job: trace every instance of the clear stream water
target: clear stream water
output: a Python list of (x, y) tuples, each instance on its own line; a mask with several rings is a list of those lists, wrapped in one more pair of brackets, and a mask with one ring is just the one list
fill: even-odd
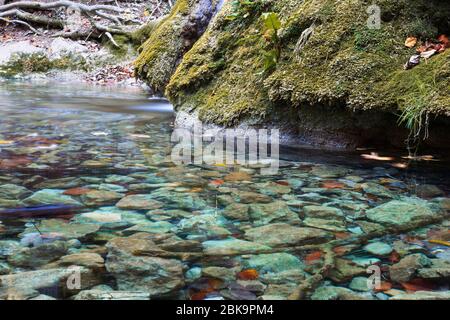
[[(94, 299), (109, 291), (109, 296), (160, 299), (285, 299), (321, 268), (326, 244), (334, 243), (335, 269), (317, 284), (321, 289), (308, 293), (308, 298), (323, 299), (342, 295), (345, 289), (348, 298), (390, 299), (400, 294), (423, 290), (439, 291), (448, 289), (449, 237), (448, 220), (400, 235), (390, 231), (377, 238), (351, 242), (346, 246), (344, 240), (357, 238), (388, 227), (403, 228), (415, 221), (425, 221), (449, 209), (447, 198), (450, 188), (448, 162), (436, 156), (409, 164), (404, 154), (366, 149), (351, 153), (323, 151), (292, 146), (281, 148), (281, 166), (277, 175), (261, 176), (257, 167), (214, 165), (175, 166), (170, 159), (174, 115), (170, 104), (160, 99), (150, 99), (138, 89), (94, 87), (70, 84), (4, 82), (0, 86), (0, 251), (0, 298), (67, 298)], [(402, 277), (390, 269), (401, 259), (412, 254), (421, 254), (426, 263), (415, 265), (413, 274)], [(64, 287), (66, 273), (58, 271), (73, 265), (82, 266), (81, 281), (83, 291)], [(366, 268), (371, 265), (379, 266), (383, 287), (375, 291), (365, 287)], [(438, 266), (447, 270), (447, 277), (432, 275)], [(361, 156), (374, 152), (387, 159)], [(387, 204), (386, 210), (373, 211)], [(316, 247), (298, 248), (312, 243)]]

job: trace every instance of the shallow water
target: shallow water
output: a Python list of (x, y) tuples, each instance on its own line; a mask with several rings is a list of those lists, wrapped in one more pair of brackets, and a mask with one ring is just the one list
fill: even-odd
[[(70, 84), (2, 83), (0, 89), (0, 271), (5, 280), (0, 285), (0, 298), (32, 298), (40, 294), (57, 298), (70, 298), (81, 290), (62, 286), (68, 274), (60, 270), (74, 265), (82, 266), (81, 277), (82, 289), (96, 289), (90, 296), (82, 292), (76, 297), (89, 299), (114, 290), (120, 299), (124, 291), (133, 297), (195, 299), (286, 299), (313, 275), (321, 271), (324, 258), (334, 258), (334, 271), (324, 274), (324, 280), (316, 284), (322, 289), (307, 294), (308, 298), (326, 298), (330, 293), (343, 294), (334, 287), (354, 289), (347, 298), (387, 299), (415, 288), (436, 291), (448, 289), (448, 277), (429, 276), (435, 266), (450, 263), (448, 219), (442, 218), (449, 212), (448, 193), (450, 189), (448, 163), (437, 156), (418, 162), (409, 162), (401, 152), (386, 152), (368, 149), (348, 153), (289, 147), (281, 147), (281, 167), (276, 175), (262, 176), (257, 166), (196, 165), (175, 166), (170, 159), (173, 115), (171, 106), (162, 99), (150, 99), (137, 89), (92, 87)], [(391, 276), (390, 267), (405, 256), (420, 253), (428, 261), (408, 277)], [(379, 266), (384, 287), (377, 290), (361, 289), (362, 277), (369, 277), (366, 268), (371, 265)], [(373, 152), (388, 159), (362, 157)], [(365, 248), (367, 236), (377, 249)], [(46, 274), (29, 272), (44, 269), (53, 270)], [(330, 245), (335, 253), (325, 255)], [(377, 209), (386, 204), (386, 210), (372, 211)], [(419, 230), (415, 224), (426, 225)], [(440, 222), (426, 226), (436, 219)]]

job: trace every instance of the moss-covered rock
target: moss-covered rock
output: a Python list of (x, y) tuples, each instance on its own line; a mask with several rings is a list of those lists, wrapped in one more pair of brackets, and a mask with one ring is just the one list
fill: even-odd
[[(368, 9), (374, 2), (370, 0), (333, 1), (329, 0), (255, 0), (249, 7), (237, 8), (234, 1), (228, 1), (213, 20), (204, 34), (185, 55), (175, 71), (174, 66), (186, 48), (180, 45), (180, 32), (173, 32), (174, 28), (183, 22), (181, 8), (174, 10), (169, 18), (159, 27), (166, 32), (157, 32), (147, 42), (148, 48), (138, 61), (139, 73), (153, 86), (160, 89), (166, 87), (166, 94), (177, 109), (197, 114), (202, 121), (231, 126), (247, 121), (261, 123), (283, 114), (291, 114), (293, 109), (313, 108), (317, 106), (352, 110), (373, 110), (399, 114), (406, 110), (406, 115), (423, 110), (436, 114), (450, 115), (450, 50), (435, 56), (411, 70), (404, 70), (403, 66), (416, 49), (404, 47), (405, 39), (409, 36), (417, 36), (421, 42), (450, 31), (450, 3), (436, 0), (381, 0), (376, 3), (381, 9), (381, 29), (370, 29), (367, 24), (369, 16)], [(278, 33), (282, 55), (273, 71), (264, 70), (264, 53), (272, 49), (273, 44), (267, 40), (261, 16), (263, 12), (276, 12), (282, 21), (282, 28)], [(166, 38), (165, 47), (157, 44), (162, 38)], [(312, 34), (303, 41), (299, 41), (308, 31)], [(187, 1), (178, 1), (180, 6)]]
[[(210, 20), (216, 11), (216, 7), (222, 1), (214, 0), (178, 0), (170, 14), (159, 22), (157, 26), (150, 26), (151, 34), (147, 41), (140, 47), (141, 53), (135, 63), (137, 76), (146, 79), (151, 88), (156, 92), (164, 92), (165, 87), (179, 62), (183, 56), (192, 46), (204, 32), (207, 27)], [(148, 29), (143, 29), (135, 35), (136, 39), (142, 38), (143, 33), (148, 33)]]

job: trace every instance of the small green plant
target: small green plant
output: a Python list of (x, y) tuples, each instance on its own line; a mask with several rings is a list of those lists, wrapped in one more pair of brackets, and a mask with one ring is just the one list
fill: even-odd
[(433, 89), (433, 85), (425, 82), (417, 78), (415, 82), (417, 88), (417, 92), (407, 97), (399, 104), (403, 106), (403, 111), (399, 117), (398, 123), (405, 126), (409, 131), (409, 135), (406, 141), (407, 147), (410, 155), (415, 155), (419, 147), (421, 141), (428, 139), (429, 113), (427, 106), (437, 93)]
[(240, 18), (244, 18), (244, 19), (248, 17), (253, 13), (255, 13), (262, 9), (262, 8), (266, 1), (264, 0), (233, 0), (231, 4), (232, 10), (232, 11), (227, 17), (228, 20), (235, 20)]
[(278, 34), (278, 32), (281, 28), (282, 25), (277, 13), (272, 12), (268, 12), (261, 15), (264, 23), (263, 36), (267, 42), (270, 48), (269, 50), (264, 50), (264, 72), (270, 72), (275, 68), (279, 61), (281, 56), (281, 40)]

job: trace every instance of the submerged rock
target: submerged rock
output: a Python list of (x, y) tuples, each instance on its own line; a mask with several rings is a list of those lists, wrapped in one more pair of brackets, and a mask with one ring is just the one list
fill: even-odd
[(276, 201), (271, 203), (265, 204), (250, 204), (249, 210), (249, 214), (252, 221), (254, 221), (255, 225), (265, 225), (273, 221), (292, 221), (299, 220), (298, 216), (294, 212), (290, 210), (286, 202), (282, 201)]
[(326, 287), (321, 287), (317, 289), (311, 297), (312, 300), (373, 300), (373, 297), (370, 295), (364, 295), (353, 291), (347, 288), (342, 287), (328, 286), (324, 286)]
[(280, 273), (289, 270), (302, 270), (304, 267), (304, 265), (299, 258), (291, 254), (285, 253), (274, 253), (272, 254), (263, 254), (252, 256), (248, 259), (244, 260), (244, 266), (247, 268), (256, 269), (260, 273)]
[(369, 210), (367, 210), (366, 215), (368, 219), (374, 222), (400, 227), (408, 227), (410, 224), (422, 221), (426, 221), (437, 216), (438, 213), (433, 212), (426, 201), (413, 198), (402, 198), (402, 200), (394, 200)]
[(448, 291), (440, 291), (436, 292), (426, 291), (417, 291), (413, 293), (407, 293), (396, 295), (389, 300), (446, 300), (450, 300), (450, 291), (446, 290)]
[(321, 230), (313, 228), (305, 228), (295, 227), (285, 223), (276, 223), (250, 229), (245, 232), (246, 238), (259, 243), (273, 247), (278, 246), (290, 246), (321, 243), (325, 242), (333, 237), (331, 234)]
[(271, 249), (269, 248), (271, 247), (260, 244), (253, 242), (241, 240), (233, 238), (229, 238), (224, 240), (214, 240), (206, 241), (202, 243), (204, 250), (205, 254), (218, 254), (222, 255), (244, 253), (257, 253), (258, 251)]
[(19, 267), (36, 268), (42, 266), (58, 259), (66, 254), (68, 250), (68, 243), (61, 241), (56, 241), (51, 243), (46, 243), (35, 247), (29, 248), (24, 248), (19, 251), (16, 251), (14, 255), (8, 257), (8, 261), (11, 265)]
[[(93, 224), (73, 223), (69, 223), (63, 220), (57, 219), (49, 219), (47, 220), (42, 220), (39, 224), (39, 230), (43, 233), (53, 233), (58, 234), (66, 239), (73, 239), (82, 238), (89, 235), (93, 234), (99, 230), (100, 226)], [(36, 231), (35, 227), (28, 227), (21, 235), (22, 237), (30, 233), (35, 233)]]
[(119, 290), (126, 291), (135, 291), (148, 292), (151, 297), (158, 297), (168, 295), (181, 288), (184, 284), (183, 265), (179, 261), (172, 259), (166, 259), (155, 257), (138, 255), (139, 250), (154, 249), (154, 243), (150, 240), (140, 236), (125, 238), (117, 238), (109, 241), (107, 245), (108, 251), (106, 262), (106, 267), (109, 273), (115, 278)]
[(393, 248), (388, 244), (381, 242), (374, 242), (364, 246), (364, 250), (368, 252), (377, 256), (385, 256), (390, 254), (393, 250)]
[(150, 293), (146, 292), (132, 291), (113, 291), (91, 290), (83, 290), (70, 299), (77, 300), (126, 300), (124, 301), (130, 300), (134, 301), (145, 300), (150, 300)]
[(116, 205), (119, 209), (134, 210), (152, 210), (157, 209), (162, 207), (163, 205), (162, 203), (154, 199), (149, 195), (132, 195), (122, 198)]
[(22, 201), (29, 206), (35, 206), (44, 205), (59, 204), (79, 206), (83, 206), (82, 204), (71, 197), (63, 194), (64, 190), (43, 189), (34, 193), (34, 194), (27, 198)]
[(98, 274), (86, 268), (79, 267), (77, 268), (61, 268), (22, 272), (0, 276), (0, 299), (13, 300), (19, 300), (37, 297), (41, 293), (47, 293), (56, 298), (63, 298), (77, 293), (78, 289), (69, 289), (68, 284), (69, 278), (77, 274), (80, 276), (80, 289), (83, 290), (99, 284), (101, 280)]
[(407, 282), (413, 278), (418, 270), (426, 266), (431, 265), (431, 261), (424, 255), (419, 253), (417, 254), (412, 254), (405, 257), (395, 264), (390, 267), (389, 270), (391, 280), (400, 283)]
[[(12, 184), (3, 184), (1, 185), (0, 186), (0, 199), (7, 200), (19, 200), (31, 195), (31, 191), (24, 187)], [(1, 208), (1, 203), (0, 206)]]

